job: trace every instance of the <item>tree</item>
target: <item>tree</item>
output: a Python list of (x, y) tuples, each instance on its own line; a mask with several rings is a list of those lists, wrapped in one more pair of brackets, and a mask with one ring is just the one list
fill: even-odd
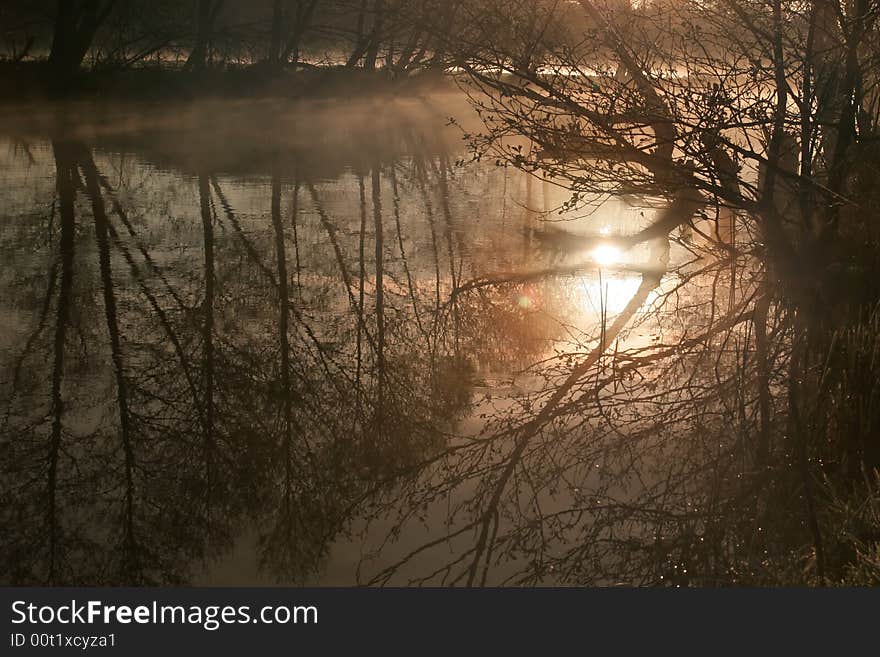
[(107, 19), (116, 4), (115, 0), (58, 0), (56, 7), (55, 23), (49, 60), (53, 73), (60, 79), (67, 78), (78, 70), (92, 44), (97, 32)]
[(269, 61), (279, 65), (288, 63), (297, 64), (300, 58), (300, 50), (303, 39), (310, 27), (315, 13), (319, 6), (321, 0), (274, 0), (272, 4), (272, 17), (270, 34)]
[[(585, 237), (550, 228), (539, 234), (547, 247), (575, 256), (607, 243), (624, 252), (645, 244), (657, 255), (655, 269), (641, 271), (641, 283), (624, 307), (546, 378), (546, 386), (522, 400), (527, 412), (498, 417), (474, 447), (437, 458), (443, 482), (435, 487), (428, 477), (408, 493), (428, 504), (445, 497), (451, 484), (462, 496), (449, 513), (447, 543), (435, 540), (369, 580), (382, 583), (433, 547), (458, 542), (457, 557), (435, 573), (438, 582), (485, 583), (499, 562), (514, 565), (505, 582), (534, 583), (545, 581), (703, 584), (793, 582), (839, 582), (853, 565), (851, 546), (839, 543), (820, 490), (829, 476), (861, 499), (879, 462), (867, 430), (840, 430), (843, 417), (860, 414), (858, 401), (841, 402), (843, 380), (852, 380), (855, 354), (876, 344), (873, 314), (879, 299), (877, 259), (866, 253), (880, 245), (876, 223), (862, 208), (874, 202), (877, 172), (859, 158), (874, 158), (878, 114), (874, 91), (880, 72), (870, 54), (878, 36), (873, 16), (862, 4), (770, 2), (648, 3), (637, 8), (580, 0), (573, 17), (571, 2), (466, 3), (462, 30), (444, 42), (448, 62), (463, 69), (462, 83), (484, 121), (484, 131), (468, 134), (475, 159), (488, 158), (567, 188), (571, 196), (558, 213), (584, 216), (607, 194), (665, 200), (632, 235)], [(649, 321), (665, 338), (654, 347), (625, 347), (625, 335)], [(460, 293), (555, 275), (553, 270), (472, 281)], [(668, 252), (672, 243), (694, 255), (693, 261), (671, 266)], [(682, 313), (690, 317), (686, 327), (673, 328)], [(516, 566), (517, 553), (532, 557)], [(489, 463), (475, 455), (493, 452)]]
[(218, 17), (224, 6), (226, 0), (197, 0), (195, 7), (195, 32), (193, 45), (186, 63), (186, 67), (198, 71), (205, 69), (210, 59), (210, 53), (214, 32), (214, 26)]

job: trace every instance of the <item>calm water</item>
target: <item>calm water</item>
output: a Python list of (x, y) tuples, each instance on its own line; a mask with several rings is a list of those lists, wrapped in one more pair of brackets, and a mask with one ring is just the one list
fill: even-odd
[[(564, 532), (527, 540), (507, 539), (502, 557), (480, 555), (479, 569), (468, 560), (517, 523), (485, 500), (515, 442), (503, 433), (536, 417), (541, 397), (591, 345), (640, 292), (644, 270), (659, 271), (681, 255), (662, 242), (621, 253), (609, 245), (559, 252), (537, 237), (568, 195), (556, 186), (486, 160), (471, 163), (459, 128), (448, 125), (448, 116), (470, 125), (474, 120), (462, 98), (438, 96), (421, 99), (280, 104), (224, 102), (144, 107), (71, 106), (52, 110), (6, 109), (0, 134), (0, 401), (4, 580), (17, 583), (433, 583), (510, 581), (568, 541)], [(540, 506), (543, 516), (572, 507), (593, 461), (578, 466), (580, 485), (561, 470), (528, 482), (516, 471), (501, 495), (508, 506)], [(652, 214), (649, 204), (611, 198), (564, 226), (577, 234), (614, 237), (638, 229)], [(628, 345), (650, 344), (659, 328), (646, 317), (620, 339)], [(552, 566), (532, 580), (554, 581)], [(553, 427), (554, 432), (574, 431), (571, 421)]]

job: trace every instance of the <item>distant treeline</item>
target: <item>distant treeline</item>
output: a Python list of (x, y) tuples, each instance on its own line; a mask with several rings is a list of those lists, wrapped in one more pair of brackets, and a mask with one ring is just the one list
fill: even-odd
[(8, 62), (47, 61), (54, 75), (67, 76), (81, 69), (115, 69), (151, 65), (199, 70), (211, 67), (260, 64), (281, 67), (301, 67), (329, 65), (369, 69), (383, 68), (396, 75), (443, 65), (452, 50), (458, 48), (458, 36), (472, 28), (478, 15), (481, 35), (501, 42), (518, 36), (509, 8), (516, 4), (534, 20), (546, 19), (560, 25), (567, 22), (565, 4), (551, 1), (501, 3), (493, 0), (133, 0), (9, 0), (0, 4), (0, 58)]

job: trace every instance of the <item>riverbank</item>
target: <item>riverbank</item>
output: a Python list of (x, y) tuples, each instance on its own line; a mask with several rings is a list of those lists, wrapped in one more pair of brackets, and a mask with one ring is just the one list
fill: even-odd
[(454, 83), (438, 71), (422, 71), (403, 76), (393, 76), (386, 69), (368, 70), (338, 66), (328, 67), (308, 67), (273, 69), (262, 65), (234, 66), (197, 71), (155, 66), (124, 69), (84, 70), (60, 83), (44, 62), (0, 62), (0, 104), (57, 98), (121, 100), (147, 100), (221, 98), (239, 99), (290, 98), (314, 98), (357, 95), (362, 96), (381, 94), (419, 94), (427, 89), (452, 88)]

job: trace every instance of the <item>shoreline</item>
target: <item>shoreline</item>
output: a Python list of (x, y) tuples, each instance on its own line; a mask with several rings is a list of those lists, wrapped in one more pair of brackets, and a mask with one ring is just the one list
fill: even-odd
[(85, 100), (94, 99), (127, 101), (195, 100), (206, 99), (314, 99), (344, 96), (397, 95), (415, 95), (430, 90), (456, 90), (455, 82), (442, 72), (427, 70), (395, 79), (386, 69), (368, 70), (338, 66), (271, 69), (258, 64), (238, 67), (213, 68), (202, 71), (191, 71), (158, 66), (145, 66), (136, 68), (81, 71), (59, 85), (45, 61), (28, 62), (0, 62), (0, 88), (5, 91), (0, 98), (0, 105), (13, 105), (31, 101), (54, 100)]

